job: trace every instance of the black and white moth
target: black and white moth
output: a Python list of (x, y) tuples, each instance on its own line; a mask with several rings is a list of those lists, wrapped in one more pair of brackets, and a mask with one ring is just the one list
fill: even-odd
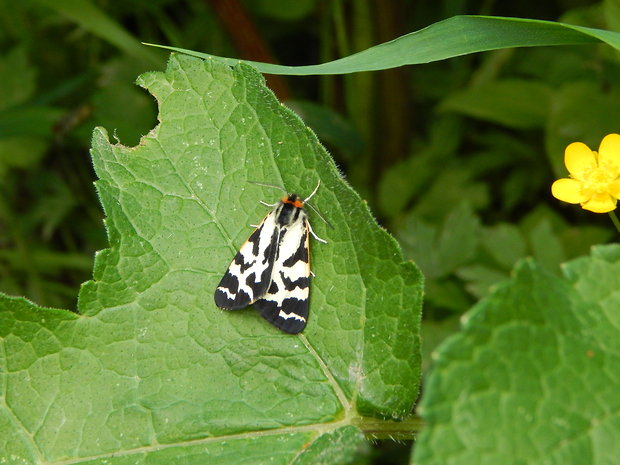
[(297, 334), (305, 328), (308, 319), (309, 307), (310, 264), (309, 257), (309, 234), (322, 243), (327, 242), (313, 234), (304, 205), (318, 190), (320, 182), (313, 192), (304, 201), (296, 194), (288, 194), (275, 204), (264, 204), (273, 208), (241, 247), (220, 282), (214, 294), (214, 299), (217, 306), (226, 310), (235, 310), (244, 308), (252, 304), (266, 320), (278, 328), (290, 334)]

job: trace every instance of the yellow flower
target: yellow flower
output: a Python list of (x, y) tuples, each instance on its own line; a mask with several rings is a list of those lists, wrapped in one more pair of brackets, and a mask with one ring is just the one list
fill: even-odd
[(589, 149), (586, 145), (580, 142), (571, 143), (565, 150), (565, 164), (569, 172), (570, 178), (557, 179), (552, 186), (552, 195), (562, 201), (575, 204), (580, 203), (583, 209), (598, 213), (605, 213), (614, 210), (617, 202), (620, 197), (620, 134), (609, 134), (602, 139), (598, 153)]

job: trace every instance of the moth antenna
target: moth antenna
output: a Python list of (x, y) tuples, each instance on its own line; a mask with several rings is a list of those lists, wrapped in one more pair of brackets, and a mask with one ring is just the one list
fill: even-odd
[(326, 223), (329, 227), (334, 228), (329, 221), (327, 221), (313, 205), (307, 202), (315, 195), (318, 190), (320, 186), (320, 180), (319, 180), (316, 187), (312, 193), (303, 201), (304, 205), (306, 205), (312, 209), (322, 221)]
[(316, 187), (312, 193), (303, 201), (304, 203), (311, 199), (316, 193), (318, 190), (320, 186), (320, 180), (319, 180)]
[(267, 207), (274, 207), (278, 204), (276, 203), (271, 204), (266, 202), (265, 202), (261, 200), (260, 202), (259, 200), (259, 203)]
[(266, 187), (277, 189), (282, 191), (287, 194), (289, 193), (285, 189), (280, 186), (254, 181), (247, 181), (250, 183), (261, 186)]
[(320, 214), (320, 213), (313, 205), (309, 203), (305, 203), (304, 205), (310, 207), (317, 215), (317, 216), (331, 228), (334, 229), (334, 226)]

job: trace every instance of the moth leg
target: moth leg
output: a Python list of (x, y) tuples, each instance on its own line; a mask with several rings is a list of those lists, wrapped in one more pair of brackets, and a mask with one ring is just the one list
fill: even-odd
[(317, 236), (314, 232), (310, 224), (310, 222), (307, 222), (307, 224), (308, 230), (313, 237), (318, 241), (322, 243), (327, 243), (327, 241)]

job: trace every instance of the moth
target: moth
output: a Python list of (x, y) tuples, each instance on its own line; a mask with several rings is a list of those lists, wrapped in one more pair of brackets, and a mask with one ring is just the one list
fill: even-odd
[[(309, 290), (311, 273), (310, 266), (309, 238), (310, 234), (320, 242), (327, 243), (313, 232), (304, 205), (308, 205), (323, 219), (319, 213), (307, 202), (317, 193), (321, 181), (307, 198), (302, 200), (297, 194), (287, 194), (274, 204), (260, 203), (273, 208), (265, 217), (238, 251), (221, 280), (214, 294), (214, 299), (217, 306), (226, 310), (238, 310), (253, 304), (263, 317), (276, 327), (289, 334), (297, 334), (306, 327), (309, 311)], [(278, 186), (256, 183), (263, 186), (280, 188)]]

